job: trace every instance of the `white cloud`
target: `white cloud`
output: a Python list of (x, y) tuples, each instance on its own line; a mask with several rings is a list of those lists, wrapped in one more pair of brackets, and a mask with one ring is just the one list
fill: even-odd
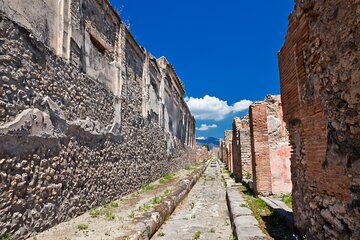
[(249, 107), (252, 103), (252, 101), (248, 100), (242, 100), (240, 101), (235, 103), (232, 107), (233, 108), (232, 112), (237, 113), (235, 112), (240, 112), (248, 109)]
[(205, 124), (201, 124), (200, 128), (196, 128), (197, 130), (202, 131), (206, 131), (212, 128), (217, 128), (217, 125), (215, 124), (209, 125)]
[(228, 114), (240, 112), (247, 109), (253, 102), (249, 100), (242, 100), (233, 104), (232, 106), (229, 106), (227, 102), (216, 97), (206, 95), (202, 98), (198, 98), (188, 97), (185, 100), (195, 118), (198, 120), (213, 120), (220, 121), (224, 119)]
[(203, 137), (198, 137), (195, 139), (200, 140), (205, 140), (207, 138)]

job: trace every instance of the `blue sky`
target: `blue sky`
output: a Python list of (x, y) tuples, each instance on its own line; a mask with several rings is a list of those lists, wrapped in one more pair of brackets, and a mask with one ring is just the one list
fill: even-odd
[(126, 0), (120, 1), (110, 0), (114, 7), (119, 10), (122, 18), (129, 26), (136, 40), (156, 57), (165, 56), (174, 66), (178, 74), (185, 84), (188, 103), (197, 119), (197, 128), (206, 130), (197, 132), (197, 137), (215, 137), (222, 138), (224, 130), (231, 128), (232, 117), (243, 116), (246, 112), (241, 110), (246, 108), (250, 101), (263, 100), (266, 94), (280, 94), (277, 54), (283, 44), (287, 29), (287, 19), (294, 6), (293, 0), (268, 1), (263, 0), (253, 1), (231, 0), (216, 1), (212, 0), (188, 0), (176, 1), (154, 0)]

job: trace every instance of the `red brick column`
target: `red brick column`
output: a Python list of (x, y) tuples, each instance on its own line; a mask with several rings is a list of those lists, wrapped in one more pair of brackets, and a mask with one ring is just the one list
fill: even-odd
[(266, 103), (262, 102), (256, 102), (250, 106), (249, 110), (250, 122), (251, 143), (252, 149), (252, 162), (253, 170), (254, 190), (256, 194), (267, 195), (271, 194), (272, 190), (270, 159), (268, 138), (267, 117), (267, 107)]

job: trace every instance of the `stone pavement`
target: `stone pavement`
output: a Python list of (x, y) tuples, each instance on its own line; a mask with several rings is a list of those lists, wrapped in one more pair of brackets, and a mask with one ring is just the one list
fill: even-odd
[[(196, 165), (175, 173), (172, 179), (167, 180), (163, 178), (119, 200), (99, 208), (94, 209), (86, 213), (67, 222), (62, 223), (43, 232), (33, 238), (29, 238), (29, 240), (37, 239), (52, 240), (88, 240), (138, 239), (147, 239), (151, 233), (140, 231), (139, 227), (145, 223), (153, 224), (153, 221), (149, 221), (149, 214), (151, 219), (156, 213), (158, 217), (155, 222), (158, 223), (167, 216), (159, 216), (165, 212), (158, 213), (157, 209), (163, 205), (168, 205), (169, 203), (176, 204), (182, 200), (181, 195), (185, 195), (200, 176), (204, 168), (202, 165)], [(139, 230), (142, 236), (138, 236)], [(175, 205), (170, 208), (175, 208)], [(148, 226), (146, 228), (153, 228)]]
[(220, 164), (215, 160), (211, 160), (201, 179), (197, 182), (187, 197), (177, 208), (171, 216), (163, 225), (158, 232), (154, 235), (152, 239), (157, 240), (172, 240), (176, 239), (179, 240), (204, 239), (208, 240), (215, 239), (233, 239), (230, 219), (226, 202), (226, 190), (222, 178)]
[(232, 226), (236, 235), (238, 240), (250, 240), (255, 239), (259, 240), (264, 239), (268, 239), (268, 237), (264, 234), (259, 226), (259, 223), (253, 215), (252, 211), (248, 208), (246, 203), (240, 191), (241, 184), (237, 183), (225, 173), (222, 174), (225, 180), (226, 186), (226, 196), (227, 202), (229, 207)]

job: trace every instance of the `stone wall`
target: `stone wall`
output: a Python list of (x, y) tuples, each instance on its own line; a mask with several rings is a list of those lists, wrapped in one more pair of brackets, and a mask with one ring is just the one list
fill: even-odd
[(92, 208), (119, 198), (160, 177), (167, 172), (175, 171), (195, 162), (195, 121), (182, 97), (184, 90), (174, 69), (165, 58), (156, 59), (138, 44), (107, 1), (87, 0), (79, 1), (61, 0), (54, 5), (48, 1), (0, 0), (0, 7), (0, 155), (1, 197), (0, 214), (0, 237), (9, 234), (19, 240), (70, 219)]
[(250, 129), (251, 135), (252, 163), (254, 180), (255, 192), (263, 195), (287, 193), (291, 192), (292, 187), (290, 169), (290, 155), (291, 149), (289, 145), (289, 141), (283, 118), (280, 96), (268, 95), (264, 102), (257, 102), (250, 106)]
[(232, 135), (232, 130), (227, 130), (225, 131), (224, 132), (224, 144), (225, 156), (226, 160), (225, 162), (227, 166), (229, 171), (232, 172), (233, 172), (232, 151), (232, 139), (233, 133)]
[(267, 121), (268, 135), (270, 154), (270, 162), (272, 182), (272, 193), (275, 194), (290, 193), (292, 190), (291, 175), (290, 164), (291, 146), (290, 148), (289, 138), (285, 123), (283, 120), (282, 104), (281, 103), (280, 95), (267, 95), (265, 101), (267, 108)]
[(205, 147), (198, 148), (196, 151), (196, 161), (199, 162), (203, 162), (208, 159), (212, 156), (210, 151), (208, 151), (207, 147), (203, 146)]
[(240, 132), (241, 122), (240, 118), (235, 118), (233, 119), (232, 128), (233, 128), (232, 131), (233, 136), (232, 137), (232, 153), (233, 171), (233, 175), (236, 181), (239, 182), (242, 180), (241, 160), (240, 145)]
[(214, 147), (210, 150), (211, 157), (215, 159), (219, 157), (219, 149), (220, 148)]
[(225, 141), (221, 139), (220, 138), (219, 149), (219, 156), (220, 160), (222, 160), (225, 164), (226, 162), (227, 157), (226, 152)]
[[(234, 174), (238, 181), (242, 181), (244, 179), (252, 179), (252, 163), (251, 142), (250, 133), (249, 120), (249, 116), (247, 115), (242, 118), (234, 118), (233, 123), (233, 139), (235, 138), (237, 140), (233, 141), (233, 149)], [(237, 151), (237, 153), (234, 152)]]
[(301, 233), (311, 239), (360, 239), (360, 150), (360, 83), (360, 28), (360, 1), (342, 1), (338, 0), (320, 1), (296, 1), (295, 11), (290, 15), (288, 32), (285, 43), (279, 54), (279, 62), (281, 81), (281, 88), (284, 116), (290, 132), (290, 139), (293, 150), (291, 158), (293, 187), (293, 205), (295, 225)]

